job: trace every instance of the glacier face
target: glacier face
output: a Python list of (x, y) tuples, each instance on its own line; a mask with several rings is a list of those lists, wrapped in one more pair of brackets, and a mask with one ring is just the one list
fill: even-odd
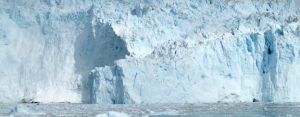
[(112, 1), (108, 0), (97, 1), (93, 0), (17, 0), (7, 1), (0, 1), (0, 103), (33, 102), (88, 102), (105, 104), (126, 103), (153, 103), (194, 102), (250, 102), (254, 99), (262, 101), (299, 101), (298, 86), (297, 87), (299, 76), (297, 71), (300, 51), (298, 46), (299, 30), (298, 20), (299, 10), (292, 0), (273, 1), (258, 0), (254, 1), (248, 0), (239, 1), (233, 0), (192, 0), (188, 1), (176, 0), (137, 1), (125, 0)]
[[(152, 27), (151, 29), (159, 32), (152, 38), (147, 38), (151, 31), (139, 32), (147, 27), (139, 29), (133, 33), (138, 33), (138, 39), (134, 40), (128, 42), (125, 35), (129, 35), (128, 30), (123, 33), (119, 34), (119, 30), (124, 30), (120, 23), (112, 27), (116, 29), (116, 34), (121, 36), (125, 41), (131, 56), (126, 59), (116, 61), (114, 66), (96, 68), (90, 75), (90, 85), (91, 102), (105, 104), (123, 103), (127, 104), (132, 103), (174, 103), (178, 102), (183, 103), (208, 102), (243, 102), (262, 101), (267, 102), (290, 101), (299, 101), (298, 87), (299, 77), (297, 70), (299, 66), (299, 50), (298, 46), (299, 40), (298, 9), (293, 5), (292, 1), (279, 1), (275, 2), (265, 1), (221, 1), (193, 2), (187, 3), (186, 1), (180, 4), (190, 4), (190, 7), (177, 6), (176, 2), (167, 5), (159, 11), (159, 14), (165, 14), (161, 24), (166, 27)], [(138, 15), (135, 18), (146, 20), (147, 16)], [(143, 51), (144, 47), (152, 51)], [(159, 15), (153, 15), (150, 17), (158, 17), (159, 21)], [(149, 15), (154, 11), (146, 11)], [(135, 11), (142, 6), (138, 5)], [(186, 9), (181, 12), (177, 9)], [(169, 18), (175, 21), (170, 23)], [(145, 24), (141, 20), (140, 25)], [(159, 41), (155, 41), (159, 35)], [(149, 44), (146, 47), (144, 43)], [(141, 39), (140, 35), (144, 35)], [(150, 45), (157, 45), (152, 47)]]
[(95, 25), (92, 24), (94, 14), (92, 5), (95, 1), (67, 0), (63, 1), (51, 0), (15, 0), (11, 1), (0, 1), (1, 9), (0, 14), (1, 18), (0, 29), (0, 80), (1, 78), (0, 87), (0, 103), (36, 102), (43, 102), (47, 103), (52, 102), (89, 102), (89, 87), (87, 78), (90, 71), (96, 67), (108, 65), (112, 65), (115, 60), (125, 58), (125, 54), (129, 54), (120, 37), (115, 34), (113, 30), (108, 24), (102, 23)]

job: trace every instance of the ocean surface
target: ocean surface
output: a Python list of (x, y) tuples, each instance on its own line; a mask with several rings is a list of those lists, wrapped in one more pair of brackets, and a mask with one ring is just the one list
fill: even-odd
[[(118, 112), (125, 113), (133, 117), (214, 117), (218, 116), (223, 117), (234, 117), (238, 116), (259, 117), (289, 116), (300, 116), (300, 103), (291, 103), (287, 102), (281, 103), (263, 103), (256, 102), (252, 103), (197, 103), (175, 104), (142, 104), (134, 105), (136, 104), (112, 105), (88, 104), (72, 104), (68, 103), (56, 104), (0, 104), (0, 116), (16, 116), (21, 115), (34, 116), (60, 116), (79, 117), (83, 116), (88, 117), (94, 117), (101, 114), (113, 111)], [(18, 106), (22, 106), (27, 108), (27, 110), (19, 109), (18, 115), (11, 112), (16, 111)], [(26, 111), (30, 111), (29, 115)]]

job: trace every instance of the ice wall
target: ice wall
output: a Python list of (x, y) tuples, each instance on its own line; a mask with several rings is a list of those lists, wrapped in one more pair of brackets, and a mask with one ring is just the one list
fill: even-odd
[(59, 1), (55, 0), (10, 0), (8, 1), (0, 1), (0, 60), (0, 103), (40, 102), (48, 103), (53, 102), (89, 102), (89, 95), (88, 74), (96, 67), (101, 67), (107, 65), (113, 65), (114, 61), (125, 57), (128, 52), (123, 41), (115, 33), (111, 27), (105, 23), (93, 23), (94, 16), (93, 9), (93, 5), (94, 1), (68, 0)]
[[(161, 11), (147, 10), (147, 14), (156, 13), (151, 15), (152, 19), (157, 20), (159, 25), (151, 25), (150, 31), (143, 31), (143, 29), (147, 29), (147, 25), (144, 27), (133, 32), (138, 34), (138, 39), (130, 40), (123, 36), (128, 45), (127, 46), (131, 56), (126, 59), (116, 61), (114, 66), (108, 67), (98, 67), (90, 74), (90, 90), (92, 103), (110, 104), (115, 103), (184, 103), (207, 102), (252, 102), (256, 101), (273, 102), (277, 102), (282, 101), (291, 102), (300, 100), (298, 91), (299, 76), (297, 72), (299, 65), (299, 55), (300, 50), (298, 46), (299, 40), (299, 27), (298, 16), (299, 10), (292, 1), (198, 1), (189, 2), (185, 1), (183, 2), (165, 3), (166, 7), (160, 8)], [(147, 22), (147, 16), (137, 15), (139, 26), (143, 26), (145, 19)], [(113, 27), (119, 36), (118, 30), (124, 28), (120, 23)], [(127, 29), (122, 35), (130, 35)], [(142, 6), (138, 5), (134, 10), (135, 11)], [(158, 33), (149, 33), (154, 30)], [(147, 38), (150, 34), (153, 38)], [(147, 47), (146, 51), (142, 50)], [(145, 46), (145, 43), (150, 44)]]
[(120, 0), (116, 1), (104, 0), (1, 0), (0, 6), (0, 103), (39, 102), (49, 103), (54, 102), (75, 102), (110, 103), (148, 103), (181, 102), (251, 101), (255, 99), (265, 101), (297, 101), (299, 96), (297, 91), (298, 77), (297, 73), (298, 63), (298, 42), (299, 34), (298, 17), (299, 11), (292, 0), (273, 1), (269, 0), (258, 0), (254, 1), (248, 0), (239, 1), (233, 0), (192, 0), (188, 1), (176, 0), (157, 0), (153, 1), (145, 0)]

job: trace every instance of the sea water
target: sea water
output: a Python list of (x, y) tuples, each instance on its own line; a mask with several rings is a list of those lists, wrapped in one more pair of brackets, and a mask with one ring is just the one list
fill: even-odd
[[(72, 104), (68, 103), (58, 104), (4, 104), (0, 105), (0, 116), (17, 116), (21, 115), (30, 116), (77, 116), (94, 117), (100, 114), (112, 112), (124, 113), (130, 116), (135, 117), (208, 117), (223, 116), (227, 117), (234, 116), (266, 117), (281, 116), (300, 116), (300, 103), (291, 103), (287, 102), (281, 103), (260, 103), (257, 102), (253, 103), (196, 103), (174, 104), (128, 104), (120, 105), (122, 104), (111, 105), (89, 104)], [(16, 110), (20, 110), (17, 114)]]

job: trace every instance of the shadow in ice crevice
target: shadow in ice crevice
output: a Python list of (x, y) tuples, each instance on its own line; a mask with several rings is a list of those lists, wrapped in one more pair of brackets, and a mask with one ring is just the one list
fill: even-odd
[[(98, 23), (98, 24), (94, 26), (90, 23), (87, 24), (85, 29), (81, 34), (77, 36), (74, 46), (75, 52), (74, 51), (75, 66), (76, 70), (75, 71), (76, 74), (81, 75), (81, 80), (82, 86), (78, 89), (82, 91), (82, 101), (85, 102), (89, 102), (90, 98), (88, 80), (89, 73), (96, 67), (113, 66), (115, 61), (120, 59), (124, 59), (126, 55), (130, 55), (126, 47), (126, 43), (118, 36), (114, 32), (112, 27), (107, 24), (102, 23)], [(94, 35), (93, 31), (94, 29), (95, 33)]]

